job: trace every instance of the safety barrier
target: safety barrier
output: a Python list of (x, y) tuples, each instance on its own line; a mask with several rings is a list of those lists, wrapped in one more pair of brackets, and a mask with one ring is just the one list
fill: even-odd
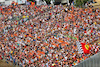
[(72, 67), (100, 67), (100, 52), (91, 57), (85, 60), (78, 64), (78, 65)]

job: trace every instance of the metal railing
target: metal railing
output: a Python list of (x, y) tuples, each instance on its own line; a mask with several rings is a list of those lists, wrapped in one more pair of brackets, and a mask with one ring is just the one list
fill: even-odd
[(100, 52), (91, 57), (85, 60), (78, 64), (78, 65), (72, 67), (100, 67)]

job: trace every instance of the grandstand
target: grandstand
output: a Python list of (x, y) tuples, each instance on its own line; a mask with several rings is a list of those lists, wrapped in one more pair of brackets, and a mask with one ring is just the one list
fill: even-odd
[[(98, 66), (100, 65), (96, 64), (98, 62), (99, 64), (99, 60), (94, 60), (99, 58), (100, 46), (100, 21), (100, 9), (96, 9), (94, 10), (91, 8), (83, 8), (85, 9), (75, 7), (73, 6), (68, 6), (67, 8), (62, 5), (33, 5), (35, 4), (27, 5), (20, 5), (16, 4), (18, 5), (1, 6), (0, 9), (1, 16), (0, 19), (0, 64), (4, 65), (4, 63), (8, 65), (5, 66), (7, 66), (11, 64), (11, 66), (16, 65), (20, 67), (36, 67), (61, 67), (74, 67), (72, 66), (81, 67), (86, 67), (87, 63), (92, 66), (92, 63), (93, 63), (93, 66)], [(90, 61), (93, 60), (93, 62), (89, 62), (87, 61)]]

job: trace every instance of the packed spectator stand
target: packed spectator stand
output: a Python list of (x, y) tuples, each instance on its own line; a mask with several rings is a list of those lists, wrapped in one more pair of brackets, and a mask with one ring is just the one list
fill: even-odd
[[(71, 67), (85, 60), (91, 56), (92, 56), (100, 51), (100, 43), (98, 42), (94, 43), (94, 41), (100, 39), (100, 9), (92, 10), (94, 9), (88, 8), (83, 9), (81, 8), (77, 8), (72, 6), (68, 8), (60, 5), (47, 6), (41, 5), (42, 6), (28, 5), (18, 5), (14, 6), (10, 5), (10, 6), (3, 8), (3, 10), (1, 6), (1, 11), (0, 11), (2, 16), (0, 18), (0, 59), (5, 59), (5, 60), (13, 62), (15, 65), (19, 65), (21, 67), (64, 67)], [(78, 49), (76, 43), (77, 41), (80, 42), (88, 44), (91, 48), (88, 54), (82, 53), (81, 55), (78, 51)], [(66, 10), (65, 10), (66, 8), (68, 9)]]

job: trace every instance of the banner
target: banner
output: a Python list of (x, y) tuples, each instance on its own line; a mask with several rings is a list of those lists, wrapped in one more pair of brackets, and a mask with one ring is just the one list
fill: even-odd
[(82, 43), (78, 42), (80, 41), (76, 41), (76, 44), (78, 49), (78, 53), (82, 54), (83, 53), (88, 54), (89, 53), (91, 49), (89, 45), (90, 44)]
[(68, 35), (64, 35), (64, 37), (68, 37), (76, 40), (78, 39), (75, 37), (70, 36)]
[(89, 44), (83, 43), (81, 43), (82, 47), (84, 53), (87, 54), (89, 53), (91, 48), (90, 48)]

